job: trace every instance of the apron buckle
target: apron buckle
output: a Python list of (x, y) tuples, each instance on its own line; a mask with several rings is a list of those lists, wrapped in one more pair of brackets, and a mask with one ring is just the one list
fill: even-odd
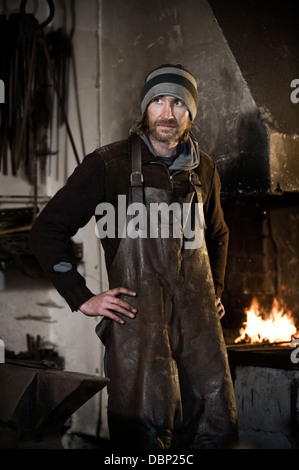
[(131, 174), (130, 176), (131, 186), (136, 187), (136, 186), (139, 187), (143, 185), (143, 174), (141, 172), (137, 171), (136, 171), (132, 173)]
[(197, 185), (197, 186), (201, 186), (201, 183), (199, 179), (197, 174), (195, 172), (191, 171), (189, 173), (189, 181), (192, 186)]

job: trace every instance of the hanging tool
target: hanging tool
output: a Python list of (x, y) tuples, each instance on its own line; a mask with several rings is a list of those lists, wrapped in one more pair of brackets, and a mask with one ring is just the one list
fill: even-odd
[[(15, 177), (23, 162), (29, 179), (34, 187), (35, 205), (35, 217), (37, 213), (37, 192), (38, 168), (43, 171), (47, 155), (54, 155), (58, 152), (52, 152), (48, 144), (48, 137), (52, 127), (52, 104), (56, 98), (59, 117), (57, 124), (57, 129), (63, 123), (70, 141), (77, 164), (81, 163), (71, 130), (65, 108), (64, 94), (66, 90), (65, 76), (57, 76), (56, 69), (57, 59), (53, 59), (55, 32), (46, 35), (45, 30), (54, 17), (55, 9), (53, 0), (47, 0), (49, 11), (48, 18), (40, 24), (34, 15), (26, 13), (27, 0), (22, 0), (19, 13), (10, 14), (8, 18), (1, 16), (0, 41), (0, 55), (2, 59), (0, 67), (0, 76), (7, 85), (7, 105), (0, 107), (0, 120), (1, 124), (0, 137), (1, 148), (0, 153), (0, 169), (4, 174), (8, 174), (8, 165), (7, 156), (10, 152), (11, 172)], [(73, 53), (71, 45), (71, 37), (74, 31), (73, 24), (71, 35), (63, 44), (59, 44), (64, 50), (58, 50), (57, 56), (67, 53), (66, 61), (70, 59)], [(80, 128), (82, 143), (83, 139), (82, 126), (80, 121)], [(74, 4), (72, 0), (72, 13), (74, 18)], [(65, 62), (61, 62), (63, 71), (65, 66)], [(78, 115), (79, 108), (77, 99)]]
[(0, 160), (0, 169), (6, 175), (8, 170), (7, 160), (8, 146), (10, 151), (12, 175), (16, 175), (22, 161), (26, 163), (29, 178), (36, 179), (36, 159), (44, 156), (58, 153), (47, 148), (47, 134), (51, 128), (51, 104), (56, 96), (62, 122), (65, 126), (77, 163), (81, 163), (65, 110), (62, 95), (67, 86), (57, 76), (51, 55), (51, 44), (48, 44), (48, 39), (52, 39), (54, 35), (46, 35), (44, 31), (54, 17), (55, 9), (53, 0), (47, 0), (49, 8), (49, 17), (40, 25), (34, 15), (26, 13), (27, 0), (22, 0), (19, 13), (11, 14), (7, 20), (4, 15), (0, 17), (1, 26), (0, 31), (0, 53), (2, 59), (0, 69), (1, 77), (7, 84), (7, 106), (0, 108), (1, 131), (0, 136), (1, 147)]

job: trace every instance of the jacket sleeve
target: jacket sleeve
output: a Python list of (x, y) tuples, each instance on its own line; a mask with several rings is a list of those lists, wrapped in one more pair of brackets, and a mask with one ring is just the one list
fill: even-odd
[(29, 235), (29, 242), (32, 250), (48, 278), (73, 311), (78, 309), (82, 304), (94, 295), (86, 285), (85, 279), (80, 274), (73, 259), (70, 247), (70, 241), (80, 228), (85, 226), (94, 215), (97, 204), (105, 200), (105, 166), (98, 153), (95, 152), (86, 156), (82, 162), (68, 179), (66, 185), (56, 193), (39, 215), (35, 221)]
[(223, 211), (221, 205), (220, 195), (221, 185), (219, 174), (215, 166), (214, 167), (211, 188), (205, 205), (206, 235), (206, 240), (214, 283), (216, 296), (221, 298), (222, 293), (224, 289), (224, 284), (229, 238), (229, 230), (225, 221)]

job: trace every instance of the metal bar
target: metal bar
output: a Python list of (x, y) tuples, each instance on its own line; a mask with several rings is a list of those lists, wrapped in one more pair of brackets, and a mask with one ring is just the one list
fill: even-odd
[(21, 155), (21, 149), (23, 145), (23, 139), (27, 122), (31, 95), (33, 78), (34, 76), (36, 60), (37, 48), (37, 42), (35, 36), (34, 38), (33, 45), (31, 53), (31, 60), (29, 70), (29, 74), (27, 83), (27, 87), (24, 104), (24, 115), (18, 140), (18, 144), (15, 161), (18, 169), (19, 167)]
[(242, 343), (226, 345), (227, 350), (228, 349), (251, 349), (249, 350), (263, 349), (267, 347), (269, 348), (281, 345), (286, 345), (290, 344), (292, 341), (291, 339), (290, 341), (286, 341), (269, 343), (264, 342), (262, 343)]

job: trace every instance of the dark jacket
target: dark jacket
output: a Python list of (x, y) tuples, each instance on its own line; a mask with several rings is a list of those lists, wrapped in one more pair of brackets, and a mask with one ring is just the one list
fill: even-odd
[[(30, 241), (31, 247), (46, 275), (58, 291), (65, 299), (72, 310), (76, 310), (86, 301), (94, 295), (86, 285), (85, 279), (80, 275), (72, 258), (70, 247), (70, 240), (80, 228), (85, 226), (94, 215), (97, 205), (103, 202), (109, 202), (115, 205), (118, 194), (129, 195), (131, 167), (128, 149), (130, 139), (117, 142), (101, 148), (86, 156), (82, 162), (68, 179), (66, 185), (60, 189), (43, 210), (36, 220), (30, 232)], [(200, 150), (200, 163), (195, 171), (198, 175), (202, 185), (202, 189), (206, 227), (205, 234), (210, 259), (216, 294), (220, 298), (224, 287), (224, 281), (228, 243), (228, 229), (224, 220), (220, 200), (220, 179), (213, 160), (206, 154)], [(170, 179), (167, 167), (162, 164), (153, 164), (156, 160), (142, 141), (142, 156), (144, 180), (145, 185), (174, 191), (180, 194), (188, 192), (189, 186), (183, 171), (177, 172)], [(102, 240), (108, 271), (118, 247), (119, 238)], [(70, 266), (71, 269), (60, 270), (57, 266)]]

